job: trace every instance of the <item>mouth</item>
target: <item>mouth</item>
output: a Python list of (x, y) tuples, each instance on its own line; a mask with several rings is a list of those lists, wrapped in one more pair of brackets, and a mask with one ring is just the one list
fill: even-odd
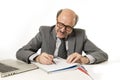
[(59, 31), (60, 34), (62, 35), (66, 35), (66, 32)]
[(66, 37), (66, 32), (59, 31), (58, 30), (57, 35), (62, 38)]

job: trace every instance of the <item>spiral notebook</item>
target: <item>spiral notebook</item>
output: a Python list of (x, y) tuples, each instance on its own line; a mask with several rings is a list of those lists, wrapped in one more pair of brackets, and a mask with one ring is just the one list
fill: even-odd
[(5, 77), (13, 75), (24, 72), (36, 69), (39, 69), (37, 68), (39, 67), (34, 64), (28, 64), (19, 60), (5, 59), (7, 60), (0, 60), (0, 73), (1, 77)]

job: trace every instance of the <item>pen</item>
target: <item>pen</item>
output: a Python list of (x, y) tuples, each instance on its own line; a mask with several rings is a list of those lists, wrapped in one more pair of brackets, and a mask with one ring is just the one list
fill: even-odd
[(56, 64), (54, 60), (51, 61), (55, 64)]

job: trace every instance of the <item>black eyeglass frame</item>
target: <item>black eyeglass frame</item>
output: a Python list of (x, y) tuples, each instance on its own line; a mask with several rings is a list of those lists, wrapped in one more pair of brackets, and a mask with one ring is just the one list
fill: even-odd
[(66, 25), (63, 23), (57, 21), (57, 27), (61, 28), (59, 29), (65, 28), (65, 30), (71, 32), (73, 30), (73, 26)]

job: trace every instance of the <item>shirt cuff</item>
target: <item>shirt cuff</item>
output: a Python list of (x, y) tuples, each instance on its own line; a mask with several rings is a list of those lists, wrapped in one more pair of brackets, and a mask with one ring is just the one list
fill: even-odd
[(33, 62), (35, 57), (37, 57), (39, 54), (36, 53), (32, 55), (29, 57), (29, 60)]
[(90, 60), (90, 64), (94, 63), (95, 62), (95, 58), (94, 57), (90, 55), (86, 55), (86, 57)]

